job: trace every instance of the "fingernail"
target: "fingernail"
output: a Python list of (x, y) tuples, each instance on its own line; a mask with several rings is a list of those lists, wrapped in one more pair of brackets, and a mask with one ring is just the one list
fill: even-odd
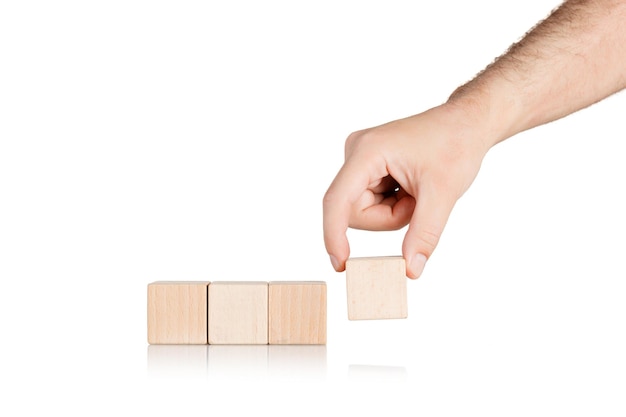
[(334, 269), (337, 271), (339, 270), (339, 262), (335, 256), (331, 255), (329, 255), (331, 263)]
[(410, 262), (410, 271), (415, 279), (419, 278), (423, 271), (427, 259), (425, 255), (419, 253), (414, 255)]

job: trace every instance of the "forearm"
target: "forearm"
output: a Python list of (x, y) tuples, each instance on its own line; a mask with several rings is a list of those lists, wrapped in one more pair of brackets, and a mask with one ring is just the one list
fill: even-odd
[(489, 130), (486, 134), (487, 147), (522, 131), (557, 119), (588, 106), (626, 87), (626, 0), (601, 0), (593, 1), (575, 0), (567, 1), (517, 43), (475, 78), (455, 91), (447, 102), (452, 105), (460, 105), (472, 109), (471, 113), (487, 124)]

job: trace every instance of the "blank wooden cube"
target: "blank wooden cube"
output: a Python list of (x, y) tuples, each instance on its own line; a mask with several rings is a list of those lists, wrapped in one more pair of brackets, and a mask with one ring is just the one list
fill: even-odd
[(346, 263), (347, 296), (348, 302), (348, 320), (379, 319), (394, 319), (407, 317), (407, 282), (405, 264), (403, 257), (378, 257), (350, 258)]
[(153, 344), (207, 344), (207, 290), (208, 282), (180, 282), (162, 281), (148, 284), (148, 343)]
[(326, 344), (326, 323), (327, 319), (326, 282), (292, 282), (278, 281), (269, 283), (269, 344)]
[(212, 282), (209, 287), (209, 312), (208, 316), (209, 344), (268, 344), (268, 282), (227, 282), (222, 282)]

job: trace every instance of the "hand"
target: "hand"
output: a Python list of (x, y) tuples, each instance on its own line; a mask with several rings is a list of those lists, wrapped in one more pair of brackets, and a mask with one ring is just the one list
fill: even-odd
[(478, 130), (480, 119), (470, 117), (468, 112), (459, 106), (445, 104), (417, 115), (350, 134), (345, 145), (345, 162), (324, 196), (324, 238), (327, 251), (336, 271), (343, 271), (350, 251), (346, 233), (348, 227), (369, 230), (397, 230), (409, 224), (403, 243), (402, 253), (407, 265), (407, 277), (416, 279), (420, 276), (427, 260), (435, 249), (454, 205), (475, 179), (488, 148), (485, 135), (489, 133)]

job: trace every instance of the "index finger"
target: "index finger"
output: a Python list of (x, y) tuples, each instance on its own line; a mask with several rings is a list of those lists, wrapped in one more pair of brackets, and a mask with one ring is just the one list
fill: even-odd
[(325, 246), (335, 270), (341, 273), (345, 268), (345, 261), (349, 258), (350, 249), (346, 234), (350, 221), (352, 207), (367, 188), (376, 178), (383, 178), (386, 174), (381, 175), (369, 170), (364, 161), (358, 162), (353, 158), (344, 164), (331, 184), (326, 193), (323, 200), (323, 226)]

